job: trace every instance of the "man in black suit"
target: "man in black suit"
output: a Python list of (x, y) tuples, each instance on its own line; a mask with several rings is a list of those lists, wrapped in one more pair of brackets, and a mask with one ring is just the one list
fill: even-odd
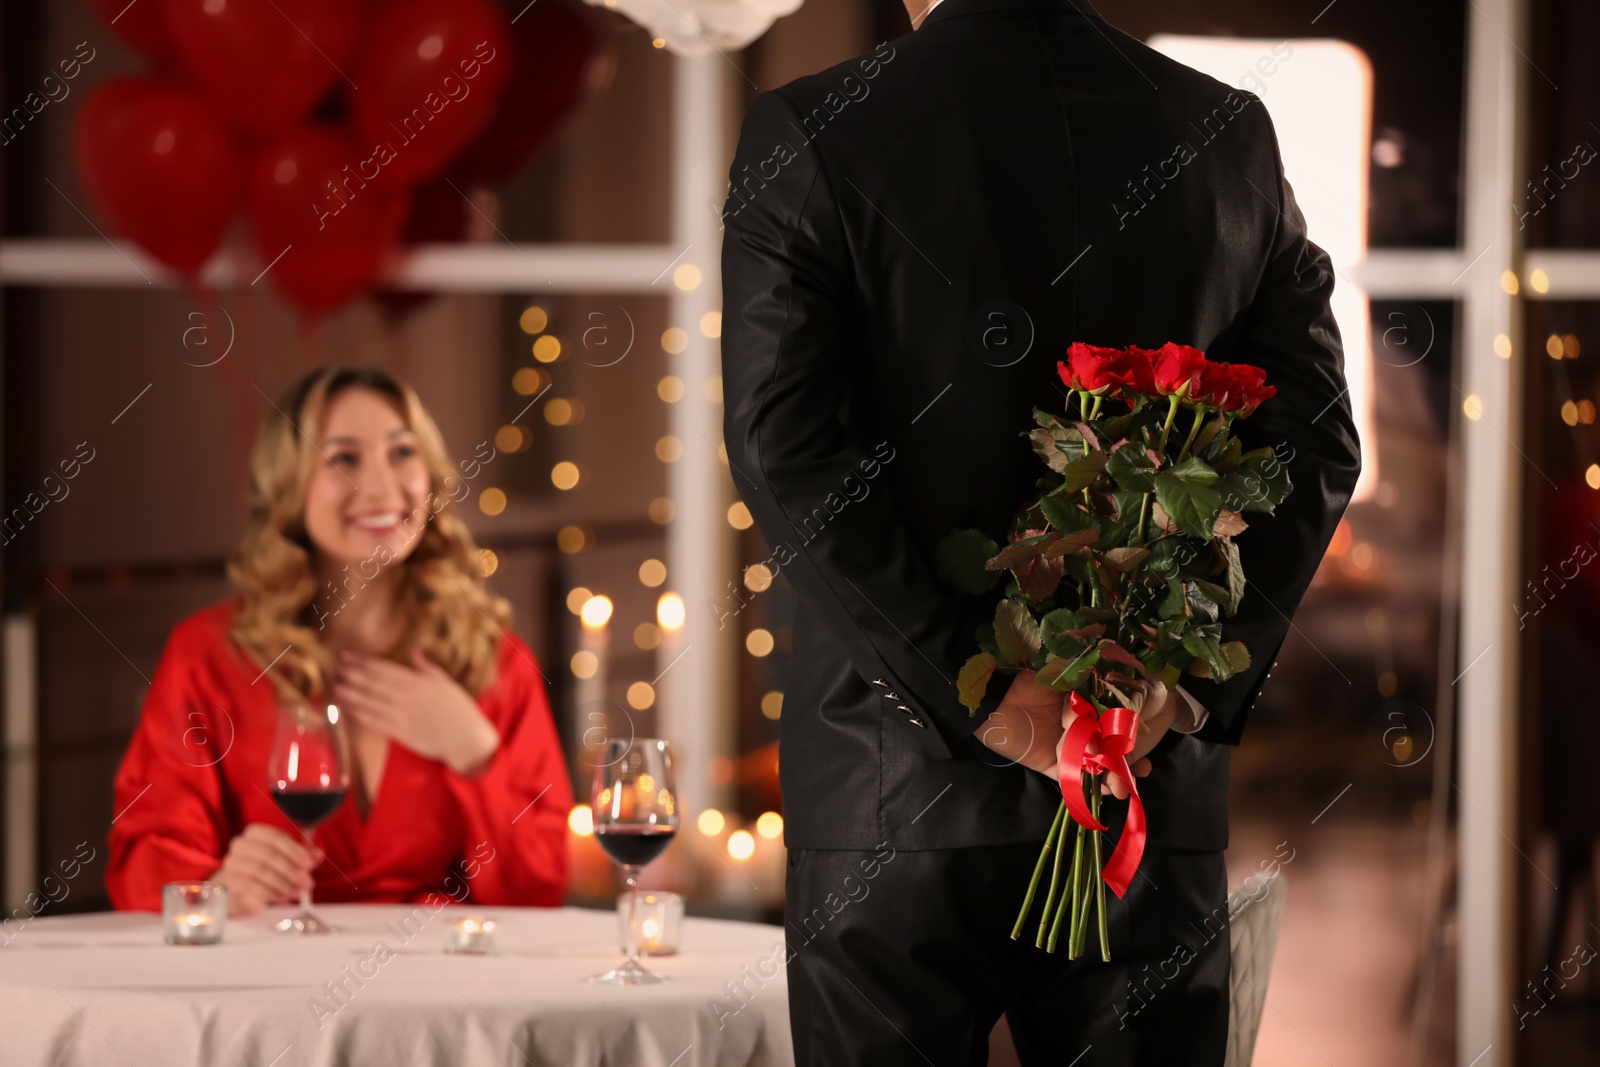
[[(1229, 954), (1225, 874), (1227, 759), (1351, 494), (1361, 464), (1329, 297), (1335, 280), (1327, 256), (1307, 239), (1262, 102), (1162, 56), (1109, 26), (1085, 0), (908, 1), (915, 30), (866, 56), (756, 96), (744, 121), (723, 215), (725, 445), (733, 478), (799, 599), (780, 750), (788, 866), (788, 989), (799, 1065), (985, 1063), (988, 1034), (1003, 1011), (1024, 1064), (1222, 1064), (1227, 1034)], [(955, 680), (995, 599), (957, 596), (935, 577), (935, 545), (951, 529), (977, 527), (1000, 541), (1040, 470), (1023, 432), (1033, 406), (1063, 410), (1056, 365), (1071, 341), (1113, 346), (1188, 343), (1219, 359), (1259, 364), (1280, 392), (1238, 429), (1246, 444), (1277, 444), (1296, 487), (1288, 501), (1237, 539), (1251, 584), (1223, 637), (1246, 642), (1253, 664), (1225, 683), (1186, 678), (1182, 694), (1153, 685), (1139, 695), (1150, 730), (1135, 753), (1150, 833), (1143, 864), (1123, 899), (1109, 895), (1112, 962), (1048, 954), (1008, 934), (1060, 798), (1053, 763), (1070, 711), (1027, 673), (992, 687), (975, 716), (959, 703)], [(1115, 834), (1127, 810), (1121, 782), (1106, 808)]]

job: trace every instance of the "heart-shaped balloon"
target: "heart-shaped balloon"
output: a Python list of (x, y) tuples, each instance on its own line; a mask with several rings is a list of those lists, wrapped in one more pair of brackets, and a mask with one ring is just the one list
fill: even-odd
[(305, 127), (282, 134), (265, 145), (250, 162), (246, 195), (249, 222), (270, 282), (309, 315), (320, 316), (350, 301), (373, 281), (404, 227), (409, 210), (409, 192), (375, 180), (374, 161), (358, 152), (346, 133), (325, 127)]
[(564, 0), (540, 0), (518, 17), (511, 30), (514, 65), (511, 81), (490, 123), (452, 164), (451, 173), (467, 181), (499, 181), (517, 172), (532, 158), (541, 153), (586, 99), (604, 92), (615, 70), (615, 52), (606, 46), (580, 5)]
[[(366, 12), (363, 0), (163, 0), (168, 26), (185, 68), (213, 102), (233, 120), (253, 130), (276, 130), (302, 119), (337, 80), (355, 89), (347, 73)], [(157, 0), (139, 0), (146, 5)]]
[(510, 78), (513, 62), (503, 13), (480, 0), (400, 0), (378, 13), (354, 66), (354, 76), (361, 90), (350, 95), (354, 125), (370, 149), (389, 148), (394, 158), (383, 166), (384, 181), (407, 186), (440, 173), (488, 123)]
[(194, 273), (215, 251), (240, 200), (243, 168), (242, 153), (227, 125), (204, 100), (190, 91), (137, 78), (122, 78), (104, 83), (87, 98), (76, 119), (75, 148), (80, 173), (93, 201), (115, 229), (128, 236), (158, 260), (184, 273)]

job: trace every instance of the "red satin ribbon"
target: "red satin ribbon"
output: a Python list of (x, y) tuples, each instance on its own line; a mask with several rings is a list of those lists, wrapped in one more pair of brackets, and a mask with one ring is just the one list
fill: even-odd
[[(1116, 706), (1098, 714), (1090, 702), (1073, 691), (1069, 704), (1078, 717), (1068, 730), (1061, 750), (1058, 770), (1061, 793), (1069, 812), (1077, 823), (1092, 830), (1104, 831), (1108, 828), (1095, 818), (1085, 800), (1080, 773), (1098, 774), (1108, 772), (1120, 776), (1128, 785), (1130, 792), (1127, 815), (1115, 850), (1105, 865), (1102, 877), (1119, 899), (1123, 896), (1142, 858), (1147, 835), (1143, 805), (1125, 756), (1134, 749), (1139, 730), (1139, 715), (1130, 709)], [(1099, 753), (1087, 753), (1087, 747), (1094, 738), (1099, 738)]]

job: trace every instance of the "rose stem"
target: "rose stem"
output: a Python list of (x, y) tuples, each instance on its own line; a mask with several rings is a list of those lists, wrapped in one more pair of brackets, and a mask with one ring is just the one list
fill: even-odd
[(1058, 899), (1057, 890), (1062, 881), (1061, 877), (1062, 859), (1064, 852), (1064, 830), (1059, 845), (1055, 852), (1050, 881), (1036, 936), (1036, 947), (1044, 947), (1048, 927)]
[[(1102, 960), (1109, 963), (1111, 959), (1109, 948), (1108, 927), (1105, 896), (1105, 884), (1102, 876), (1096, 879), (1096, 889), (1098, 929)], [(1101, 850), (1101, 835), (1096, 833), (1093, 843), (1093, 854), (1094, 864), (1097, 870), (1102, 869)], [(1099, 817), (1099, 797), (1097, 792), (1092, 805), (1092, 810), (1098, 820)]]
[[(1101, 833), (1093, 832), (1091, 843), (1091, 858), (1096, 890), (1097, 909), (1103, 909), (1103, 886), (1101, 850)], [(1084, 910), (1079, 919), (1079, 925), (1076, 934), (1080, 953), (1086, 946), (1086, 936), (1088, 920), (1088, 888), (1086, 884)], [(1090, 799), (1091, 810), (1097, 821), (1099, 817), (1100, 799), (1100, 791), (1096, 786)]]
[(1069, 882), (1069, 891), (1064, 893), (1053, 917), (1046, 950), (1052, 952), (1056, 949), (1063, 920), (1067, 920), (1070, 959), (1071, 940), (1070, 935), (1073, 922), (1076, 918), (1077, 910), (1080, 905), (1080, 862), (1083, 838), (1086, 830), (1082, 825), (1078, 825), (1074, 849), (1072, 867), (1072, 876)]
[(1046, 860), (1049, 856), (1058, 836), (1066, 810), (1064, 801), (1057, 812), (1038, 859), (1028, 886), (1022, 907), (1011, 935), (1013, 940), (1019, 939), (1029, 911), (1033, 902)]
[(1181, 398), (1176, 394), (1171, 394), (1169, 398), (1169, 410), (1158, 445), (1157, 451), (1163, 454), (1172, 425), (1181, 402)]
[(1204, 417), (1206, 411), (1198, 406), (1196, 409), (1194, 422), (1180, 451), (1177, 462), (1180, 462), (1187, 457), (1189, 449), (1196, 436)]
[[(1087, 873), (1082, 870), (1084, 836), (1088, 833), (1087, 828), (1081, 826), (1074, 852), (1072, 885), (1073, 889), (1073, 899), (1070, 920), (1068, 924), (1068, 947), (1069, 959), (1075, 959), (1080, 949), (1073, 935), (1079, 921), (1080, 911), (1086, 901)], [(1093, 777), (1088, 772), (1083, 772), (1080, 777), (1086, 797)]]

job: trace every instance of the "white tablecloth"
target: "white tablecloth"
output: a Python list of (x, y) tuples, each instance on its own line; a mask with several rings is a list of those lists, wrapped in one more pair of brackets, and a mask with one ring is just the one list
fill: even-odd
[[(318, 908), (341, 932), (321, 937), (291, 937), (268, 929), (286, 908), (228, 922), (224, 945), (200, 947), (163, 945), (158, 915), (113, 913), (34, 919), (0, 950), (0, 1064), (142, 1067), (325, 1067), (329, 1065), (526, 1064), (536, 1067), (792, 1067), (780, 926), (686, 919), (679, 955), (645, 958), (646, 966), (674, 979), (656, 986), (616, 987), (582, 981), (620, 959), (615, 914), (581, 909), (480, 909), (497, 920), (497, 953), (486, 957), (443, 954), (444, 931), (464, 910), (438, 911), (410, 938), (397, 923), (409, 906), (331, 905)], [(323, 983), (342, 981), (349, 992), (331, 998)], [(723, 985), (730, 980), (743, 986), (736, 997)], [(373, 951), (383, 941), (392, 957)]]

